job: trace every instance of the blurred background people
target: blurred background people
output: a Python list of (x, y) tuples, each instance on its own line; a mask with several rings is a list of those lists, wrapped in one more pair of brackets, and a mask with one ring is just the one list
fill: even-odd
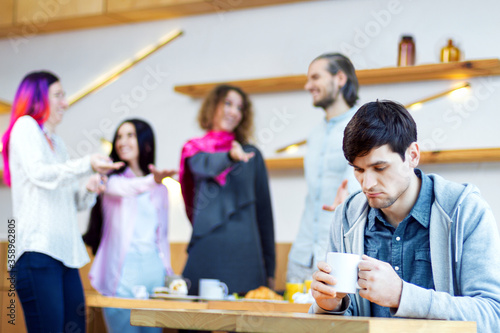
[[(129, 119), (121, 123), (114, 136), (111, 159), (116, 162), (123, 162), (124, 166), (110, 175), (106, 189), (91, 213), (89, 230), (83, 238), (97, 252), (89, 274), (89, 278), (93, 287), (103, 295), (132, 298), (142, 289), (152, 294), (154, 287), (165, 285), (165, 276), (172, 274), (168, 236), (168, 190), (162, 183), (163, 178), (174, 175), (177, 171), (169, 170), (157, 170), (154, 165), (155, 161), (155, 140), (153, 130), (149, 124), (139, 119)], [(130, 326), (130, 309), (105, 308), (103, 314), (109, 332), (161, 332), (161, 328), (151, 328)]]
[(312, 131), (307, 140), (307, 151), (304, 160), (304, 168), (308, 191), (305, 201), (305, 205), (298, 233), (289, 254), (287, 272), (287, 282), (301, 282), (312, 279), (312, 275), (316, 268), (317, 262), (325, 260), (330, 224), (333, 217), (332, 211), (347, 198), (348, 194), (359, 190), (359, 185), (355, 179), (352, 167), (348, 163), (343, 154), (342, 143), (344, 129), (356, 110), (354, 106), (358, 98), (358, 82), (354, 67), (348, 58), (338, 53), (329, 53), (318, 56), (309, 66), (305, 89), (311, 93), (314, 106), (323, 108), (325, 112), (325, 118)]
[[(83, 290), (78, 269), (90, 261), (77, 224), (77, 211), (89, 208), (95, 201), (95, 192), (102, 191), (104, 186), (100, 174), (91, 175), (93, 171), (104, 174), (111, 170), (121, 167), (122, 163), (111, 163), (109, 158), (96, 154), (77, 159), (70, 159), (63, 141), (55, 132), (68, 106), (63, 89), (58, 77), (50, 72), (31, 72), (22, 79), (15, 96), (9, 127), (2, 138), (5, 183), (12, 187), (13, 214), (16, 220), (15, 265), (9, 261), (10, 274), (15, 279), (16, 287), (24, 312), (28, 332), (63, 332), (69, 328), (85, 332), (85, 307)], [(85, 189), (80, 189), (79, 180), (90, 176)]]
[(188, 259), (182, 274), (193, 282), (189, 294), (198, 295), (198, 279), (205, 278), (218, 279), (227, 284), (230, 293), (245, 293), (260, 286), (274, 287), (275, 255), (274, 227), (267, 172), (262, 155), (256, 147), (248, 143), (253, 129), (253, 113), (251, 103), (247, 95), (237, 87), (222, 84), (211, 91), (204, 101), (198, 115), (199, 126), (208, 132), (202, 137), (191, 139), (183, 146), (180, 169), (180, 179), (187, 215), (193, 226), (192, 236), (188, 247)]

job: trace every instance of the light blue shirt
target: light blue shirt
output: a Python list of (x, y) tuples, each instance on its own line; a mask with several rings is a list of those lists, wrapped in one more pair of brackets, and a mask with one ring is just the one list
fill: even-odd
[(344, 156), (342, 148), (344, 129), (358, 108), (354, 107), (347, 112), (328, 121), (324, 119), (311, 133), (307, 142), (307, 151), (304, 161), (305, 176), (308, 188), (304, 209), (298, 234), (289, 254), (289, 260), (306, 267), (316, 267), (317, 261), (324, 261), (327, 248), (329, 231), (333, 216), (333, 212), (322, 210), (323, 205), (333, 205), (337, 190), (343, 180), (348, 179), (349, 194), (361, 189), (354, 175), (353, 168), (349, 166)]
[(134, 233), (131, 240), (129, 252), (146, 253), (151, 253), (158, 252), (156, 240), (157, 238), (157, 231), (159, 223), (156, 208), (151, 200), (151, 195), (150, 191), (148, 191), (137, 195), (137, 217), (134, 229)]

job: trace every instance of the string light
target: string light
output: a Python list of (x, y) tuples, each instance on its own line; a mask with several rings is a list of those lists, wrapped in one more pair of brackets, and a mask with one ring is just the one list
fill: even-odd
[(0, 100), (0, 113), (8, 113), (11, 109), (11, 104), (7, 102)]
[(277, 148), (276, 153), (286, 152), (289, 153), (293, 153), (297, 151), (299, 146), (303, 145), (307, 143), (307, 140), (303, 140), (286, 146), (278, 149)]
[(423, 108), (423, 103), (419, 102), (420, 103), (415, 103), (408, 106), (407, 109), (410, 111), (417, 111)]
[(181, 188), (180, 183), (176, 180), (170, 177), (166, 177), (162, 180), (162, 184), (164, 185), (170, 190), (177, 192), (181, 192)]
[(183, 34), (183, 30), (176, 29), (171, 32), (162, 38), (160, 40), (156, 45), (149, 46), (137, 53), (133, 60), (127, 60), (107, 73), (102, 75), (97, 79), (87, 88), (73, 96), (69, 100), (70, 105), (74, 104), (90, 94), (108, 85), (118, 79), (119, 76), (132, 67), (175, 39)]
[(471, 85), (467, 82), (465, 83), (460, 85), (456, 87), (437, 94), (427, 97), (415, 102), (406, 105), (404, 106), (408, 109), (412, 109), (415, 105), (416, 106), (421, 108), (422, 104), (427, 102), (433, 100), (449, 95), (460, 90), (463, 91), (467, 91), (470, 86)]
[[(151, 45), (138, 52), (132, 60), (127, 60), (113, 69), (102, 75), (98, 78), (87, 88), (69, 98), (69, 105), (72, 105), (98, 90), (110, 84), (119, 78), (119, 76), (132, 67), (175, 39), (183, 34), (183, 31), (179, 29), (175, 29), (160, 39), (156, 45)], [(9, 112), (11, 108), (11, 104), (0, 100), (0, 113), (5, 113)]]
[(287, 147), (286, 148), (286, 153), (291, 154), (296, 153), (299, 149), (299, 145), (295, 144), (296, 145), (291, 145)]
[(102, 137), (100, 140), (100, 143), (101, 151), (104, 155), (109, 156), (111, 152), (113, 147), (111, 142)]
[(466, 97), (470, 95), (471, 90), (470, 85), (465, 87), (459, 88), (450, 93), (450, 98), (455, 101), (463, 101)]

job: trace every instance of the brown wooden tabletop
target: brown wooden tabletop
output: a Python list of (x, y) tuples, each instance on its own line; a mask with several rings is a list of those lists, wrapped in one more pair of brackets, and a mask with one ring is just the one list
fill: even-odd
[(222, 301), (224, 300), (198, 301), (186, 301), (171, 299), (132, 299), (104, 296), (96, 294), (86, 296), (86, 305), (90, 308), (104, 308), (109, 307), (113, 308), (136, 309), (206, 309), (229, 310), (251, 311), (262, 312), (296, 312), (307, 313), (311, 304), (302, 304), (283, 302), (278, 302), (254, 300)]
[(476, 332), (476, 322), (434, 320), (355, 317), (324, 315), (315, 315), (304, 313), (265, 312), (224, 310), (204, 309), (131, 309), (131, 325), (142, 326), (215, 331), (250, 332), (327, 332), (374, 333), (399, 333), (403, 332), (436, 333), (468, 333)]

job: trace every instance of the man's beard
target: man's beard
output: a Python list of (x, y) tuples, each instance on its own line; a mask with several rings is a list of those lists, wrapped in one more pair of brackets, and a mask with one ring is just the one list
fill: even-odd
[(318, 101), (313, 104), (316, 107), (320, 107), (324, 109), (326, 109), (332, 105), (333, 105), (335, 101), (335, 97), (330, 95)]
[[(367, 197), (366, 196), (369, 206), (372, 208), (380, 209), (384, 209), (389, 207), (393, 205), (402, 195), (406, 193), (410, 186), (410, 179), (409, 177), (404, 180), (405, 184), (402, 188), (401, 187), (398, 193), (397, 193), (393, 196), (386, 197), (385, 199), (374, 199), (376, 198), (371, 199)], [(377, 192), (377, 190), (373, 190), (370, 192)]]
[(382, 209), (387, 208), (393, 205), (399, 197), (393, 198), (395, 197), (390, 197), (386, 199), (377, 204), (374, 203), (375, 199), (371, 199), (367, 198), (368, 203), (371, 208)]
[(320, 107), (324, 109), (325, 110), (335, 103), (338, 98), (338, 97), (341, 92), (342, 88), (336, 87), (335, 86), (332, 81), (331, 89), (329, 93), (322, 99), (312, 104), (316, 107)]

